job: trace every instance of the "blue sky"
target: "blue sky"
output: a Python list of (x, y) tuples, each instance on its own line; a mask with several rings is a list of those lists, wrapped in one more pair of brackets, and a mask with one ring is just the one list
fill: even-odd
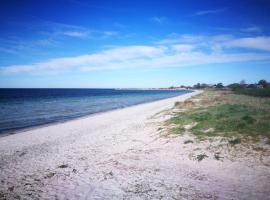
[(229, 0), (221, 0), (217, 1), (201, 0), (126, 1), (64, 0), (53, 1), (47, 0), (2, 0), (0, 8), (0, 87), (68, 87), (93, 88), (132, 87), (164, 87), (182, 85), (192, 85), (198, 82), (213, 83), (222, 82), (226, 84), (239, 81), (243, 79), (247, 82), (255, 82), (261, 79), (269, 80), (270, 74), (270, 0), (242, 0), (237, 1)]

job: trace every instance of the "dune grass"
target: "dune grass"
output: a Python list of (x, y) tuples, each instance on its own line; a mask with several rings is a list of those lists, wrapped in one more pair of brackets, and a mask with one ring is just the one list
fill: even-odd
[[(192, 103), (183, 102), (182, 104), (177, 104), (176, 107), (182, 109), (182, 111), (177, 113), (169, 122), (175, 125), (174, 132), (177, 133), (189, 132), (201, 139), (218, 136), (235, 138), (230, 144), (236, 144), (242, 142), (239, 138), (248, 136), (256, 140), (260, 136), (266, 137), (270, 141), (270, 98), (263, 98), (240, 95), (236, 95), (230, 92), (208, 91), (203, 94), (190, 100), (194, 104), (191, 109), (191, 106), (185, 107), (186, 104), (190, 105)], [(185, 127), (190, 124), (196, 124), (186, 131)]]
[(236, 94), (240, 94), (253, 96), (258, 97), (270, 97), (270, 88), (263, 88), (259, 89), (255, 88), (237, 88), (233, 90)]

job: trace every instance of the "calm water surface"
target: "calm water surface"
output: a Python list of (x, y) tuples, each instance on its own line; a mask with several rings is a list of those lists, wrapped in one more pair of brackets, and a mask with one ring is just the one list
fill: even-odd
[(59, 122), (96, 113), (129, 106), (142, 103), (154, 101), (176, 96), (190, 92), (191, 91), (179, 90), (175, 91), (163, 90), (128, 90), (106, 89), (0, 89), (0, 134), (11, 132), (22, 129), (55, 122)]

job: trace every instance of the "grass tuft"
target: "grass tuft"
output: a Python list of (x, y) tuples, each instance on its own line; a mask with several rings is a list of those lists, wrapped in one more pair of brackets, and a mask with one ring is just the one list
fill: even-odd
[(69, 166), (66, 164), (61, 164), (63, 165), (58, 166), (58, 168), (67, 168)]
[(193, 142), (192, 140), (187, 140), (183, 142), (185, 143), (184, 144), (194, 143)]
[(218, 152), (214, 154), (214, 158), (217, 160), (219, 160), (224, 157), (221, 157), (219, 152)]
[(229, 144), (233, 145), (240, 144), (241, 143), (241, 139), (240, 138), (237, 138), (229, 140)]
[(206, 154), (200, 154), (196, 156), (196, 160), (199, 162), (208, 157)]

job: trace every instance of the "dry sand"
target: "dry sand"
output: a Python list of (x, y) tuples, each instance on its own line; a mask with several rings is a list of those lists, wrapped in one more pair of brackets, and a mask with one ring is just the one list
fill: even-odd
[(176, 101), (182, 101), (201, 92), (196, 92), (164, 100), (134, 106), (122, 109), (99, 114), (83, 118), (19, 133), (0, 138), (0, 199), (14, 199), (18, 198), (25, 199), (269, 199), (270, 178), (269, 167), (249, 159), (231, 160), (225, 158), (221, 161), (217, 161), (210, 156), (200, 162), (192, 158), (203, 149), (207, 149), (207, 143), (194, 143), (184, 144), (187, 136), (162, 136), (160, 128), (165, 120), (171, 116), (166, 111), (172, 107)]

